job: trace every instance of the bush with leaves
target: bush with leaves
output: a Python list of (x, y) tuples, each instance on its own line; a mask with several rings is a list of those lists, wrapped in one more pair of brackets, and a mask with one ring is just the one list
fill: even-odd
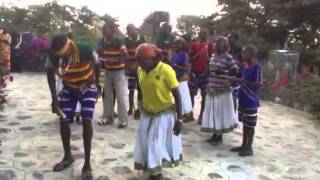
[(318, 79), (316, 80), (309, 81), (301, 80), (297, 80), (289, 84), (285, 91), (284, 90), (282, 94), (284, 98), (288, 100), (288, 102), (299, 102), (300, 106), (301, 107), (306, 108), (314, 115), (319, 119), (320, 117), (320, 100), (319, 102), (320, 96), (320, 80)]

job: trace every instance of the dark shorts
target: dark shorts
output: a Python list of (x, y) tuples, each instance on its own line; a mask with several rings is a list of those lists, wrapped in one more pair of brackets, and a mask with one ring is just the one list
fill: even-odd
[(62, 91), (61, 91), (59, 95), (60, 99), (60, 107), (66, 116), (67, 120), (72, 120), (74, 116), (76, 108), (78, 102), (80, 102), (81, 106), (81, 115), (82, 119), (93, 119), (95, 105), (96, 101), (97, 91), (96, 87), (93, 84), (82, 89), (73, 89), (66, 86), (65, 85)]
[(128, 71), (126, 72), (128, 79), (128, 89), (130, 90), (134, 90), (138, 89), (138, 91), (140, 87), (139, 84), (137, 74), (136, 72), (132, 72)]
[(192, 73), (191, 76), (191, 78), (189, 82), (189, 87), (191, 96), (194, 97), (197, 93), (199, 88), (201, 91), (201, 95), (204, 96), (206, 95), (206, 91), (208, 83), (208, 74), (206, 73), (202, 73), (200, 74), (196, 73)]
[(239, 114), (239, 121), (243, 123), (243, 125), (247, 127), (251, 127), (254, 128), (256, 126), (257, 122), (257, 118), (258, 108), (246, 108), (239, 106), (238, 110)]

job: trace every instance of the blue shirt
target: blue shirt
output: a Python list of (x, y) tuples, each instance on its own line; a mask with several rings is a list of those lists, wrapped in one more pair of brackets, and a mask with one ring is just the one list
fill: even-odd
[[(246, 83), (242, 83), (240, 88), (239, 97), (239, 104), (241, 107), (248, 108), (258, 108), (260, 105), (259, 98), (260, 100), (259, 93), (259, 89), (254, 89), (249, 87)], [(261, 65), (259, 64), (253, 64), (255, 65), (247, 66), (243, 66), (242, 70), (241, 71), (241, 78), (247, 81), (252, 82), (261, 83), (262, 85), (262, 76)]]
[(176, 65), (182, 66), (186, 66), (185, 65), (188, 61), (188, 54), (186, 52), (180, 51), (182, 52), (179, 52), (173, 55), (171, 59), (171, 62), (175, 71), (176, 71), (176, 75), (178, 79), (184, 75), (184, 74), (188, 72), (184, 70), (182, 70), (176, 67)]

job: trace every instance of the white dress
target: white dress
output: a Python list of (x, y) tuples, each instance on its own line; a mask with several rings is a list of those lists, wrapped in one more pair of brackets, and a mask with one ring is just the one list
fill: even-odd
[(175, 119), (175, 112), (165, 112), (158, 115), (153, 116), (143, 113), (142, 112), (141, 119), (139, 125), (137, 137), (134, 152), (134, 159), (135, 169), (140, 170), (148, 170), (152, 174), (156, 174), (160, 173), (164, 162), (166, 162), (172, 166), (177, 166), (182, 158), (182, 148), (181, 135), (177, 136), (173, 134), (173, 130)]
[(236, 118), (236, 114), (234, 109), (234, 105), (232, 93), (231, 91), (228, 91), (221, 94), (213, 96), (214, 95), (207, 94), (206, 98), (202, 124), (201, 131), (206, 132), (213, 133), (218, 135), (232, 131), (233, 129), (237, 127), (238, 123), (238, 119)]

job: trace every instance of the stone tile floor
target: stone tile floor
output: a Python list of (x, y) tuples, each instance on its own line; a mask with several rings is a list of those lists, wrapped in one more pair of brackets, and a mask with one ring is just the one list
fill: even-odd
[[(208, 180), (212, 179), (231, 180), (259, 179), (264, 180), (306, 180), (320, 180), (320, 136), (319, 132), (320, 121), (313, 120), (311, 116), (305, 113), (267, 102), (263, 102), (260, 110), (258, 127), (257, 127), (254, 146), (256, 156), (243, 158), (227, 151), (232, 147), (241, 143), (241, 128), (225, 136), (224, 144), (215, 148), (203, 141), (211, 135), (199, 132), (199, 126), (194, 122), (185, 124), (183, 134), (184, 161), (179, 167), (166, 169), (164, 171), (167, 179), (178, 180)], [(46, 78), (43, 74), (32, 74), (15, 74), (15, 81), (8, 86), (9, 102), (0, 113), (0, 137), (2, 141), (0, 148), (0, 180), (14, 179), (21, 180), (66, 180), (80, 179), (80, 172), (83, 161), (82, 130), (81, 125), (72, 124), (72, 148), (74, 156), (77, 160), (72, 167), (61, 173), (52, 172), (52, 165), (61, 159), (62, 148), (59, 136), (58, 121), (55, 115), (50, 113), (50, 99)], [(96, 180), (124, 180), (145, 179), (146, 175), (136, 172), (133, 168), (133, 149), (138, 121), (130, 119), (129, 129), (119, 130), (115, 127), (102, 127), (94, 123), (94, 137), (92, 151), (92, 163)], [(97, 105), (96, 117), (100, 117), (102, 110), (101, 99)], [(199, 102), (195, 109), (195, 114), (199, 114)], [(197, 102), (201, 101), (198, 96)]]

